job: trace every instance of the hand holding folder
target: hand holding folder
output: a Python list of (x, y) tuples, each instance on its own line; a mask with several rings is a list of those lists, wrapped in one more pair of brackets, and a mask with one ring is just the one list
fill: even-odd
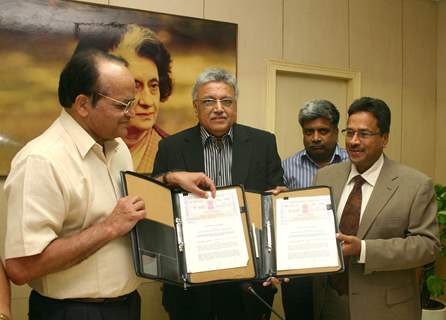
[[(217, 189), (216, 199), (197, 199), (180, 190), (172, 190), (167, 186), (149, 177), (132, 172), (122, 172), (125, 194), (140, 196), (146, 203), (147, 216), (137, 224), (131, 234), (135, 267), (137, 274), (144, 277), (186, 286), (209, 284), (226, 281), (255, 280), (264, 280), (273, 276), (280, 277), (339, 272), (343, 270), (343, 260), (340, 248), (335, 236), (337, 229), (336, 218), (333, 211), (330, 187), (317, 187), (288, 191), (279, 194), (247, 192), (242, 186), (231, 186)], [(230, 223), (224, 220), (229, 218), (234, 220)]]

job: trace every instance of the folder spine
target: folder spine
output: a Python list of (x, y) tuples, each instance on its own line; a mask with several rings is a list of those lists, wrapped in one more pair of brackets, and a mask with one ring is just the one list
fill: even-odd
[(267, 235), (267, 247), (268, 253), (271, 253), (272, 249), (272, 240), (271, 225), (271, 221), (269, 220), (266, 221)]
[(175, 219), (177, 238), (178, 250), (181, 252), (185, 251), (184, 250), (184, 243), (182, 229), (182, 221), (180, 218), (176, 217)]

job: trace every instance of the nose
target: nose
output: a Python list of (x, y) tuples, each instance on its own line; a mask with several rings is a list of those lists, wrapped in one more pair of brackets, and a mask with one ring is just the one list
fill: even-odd
[(146, 87), (143, 89), (137, 94), (138, 98), (138, 104), (144, 108), (146, 109), (150, 107), (154, 107), (156, 104), (155, 100), (155, 96), (152, 94), (151, 93), (147, 87)]
[(315, 130), (312, 135), (312, 141), (315, 142), (319, 142), (321, 141), (321, 137), (320, 133), (316, 130)]
[(359, 137), (358, 132), (355, 131), (352, 137), (348, 139), (348, 141), (350, 144), (351, 145), (357, 145), (361, 142), (360, 141)]
[(216, 112), (223, 112), (224, 110), (224, 108), (220, 100), (217, 100), (215, 103), (215, 105), (213, 109)]

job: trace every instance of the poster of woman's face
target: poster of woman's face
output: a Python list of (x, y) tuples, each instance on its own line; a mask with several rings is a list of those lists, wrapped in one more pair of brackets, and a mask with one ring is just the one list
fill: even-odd
[(49, 1), (37, 0), (6, 0), (0, 13), (0, 175), (7, 175), (12, 158), (25, 143), (42, 133), (57, 118), (61, 111), (57, 95), (59, 75), (63, 67), (73, 54), (93, 48), (105, 51), (125, 59), (128, 63), (128, 67), (135, 79), (136, 97), (134, 108), (135, 115), (130, 121), (128, 133), (124, 139), (132, 154), (135, 170), (141, 172), (151, 172), (159, 141), (165, 137), (196, 124), (191, 94), (195, 78), (205, 69), (211, 67), (223, 68), (234, 74), (236, 73), (237, 25), (228, 23), (127, 9), (56, 0)]

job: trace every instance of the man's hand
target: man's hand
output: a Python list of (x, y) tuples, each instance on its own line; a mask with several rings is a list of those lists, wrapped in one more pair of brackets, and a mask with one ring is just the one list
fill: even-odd
[(361, 248), (361, 239), (355, 236), (351, 236), (345, 235), (341, 233), (337, 233), (336, 238), (341, 241), (343, 254), (345, 256), (360, 256)]
[(50, 243), (41, 253), (29, 256), (23, 256), (6, 260), (6, 270), (9, 277), (14, 283), (21, 285), (48, 274), (67, 269), (79, 263), (90, 256), (109, 242), (128, 233), (138, 221), (145, 217), (146, 214), (144, 201), (140, 197), (132, 196), (129, 196), (119, 199), (111, 214), (99, 223), (94, 224), (89, 227), (71, 235), (57, 238)]
[(270, 277), (261, 284), (266, 287), (267, 286), (273, 285), (276, 286), (280, 285), (282, 282), (287, 283), (290, 281), (289, 278), (277, 279), (279, 278), (274, 277)]
[(187, 191), (195, 194), (201, 197), (206, 198), (209, 196), (206, 190), (210, 190), (212, 198), (215, 198), (216, 194), (216, 188), (214, 182), (208, 176), (203, 173), (199, 172), (182, 172), (178, 171), (176, 172), (170, 172), (166, 173), (163, 180), (169, 184), (172, 185), (178, 186)]
[(125, 235), (133, 228), (138, 221), (142, 219), (146, 216), (145, 205), (144, 201), (140, 197), (136, 196), (127, 196), (119, 199), (115, 207), (110, 215), (104, 220), (104, 224), (110, 228), (113, 235), (113, 238)]
[(273, 195), (277, 195), (282, 192), (287, 191), (288, 191), (288, 188), (284, 186), (277, 186), (273, 189), (268, 190), (265, 192), (269, 192), (273, 194)]

